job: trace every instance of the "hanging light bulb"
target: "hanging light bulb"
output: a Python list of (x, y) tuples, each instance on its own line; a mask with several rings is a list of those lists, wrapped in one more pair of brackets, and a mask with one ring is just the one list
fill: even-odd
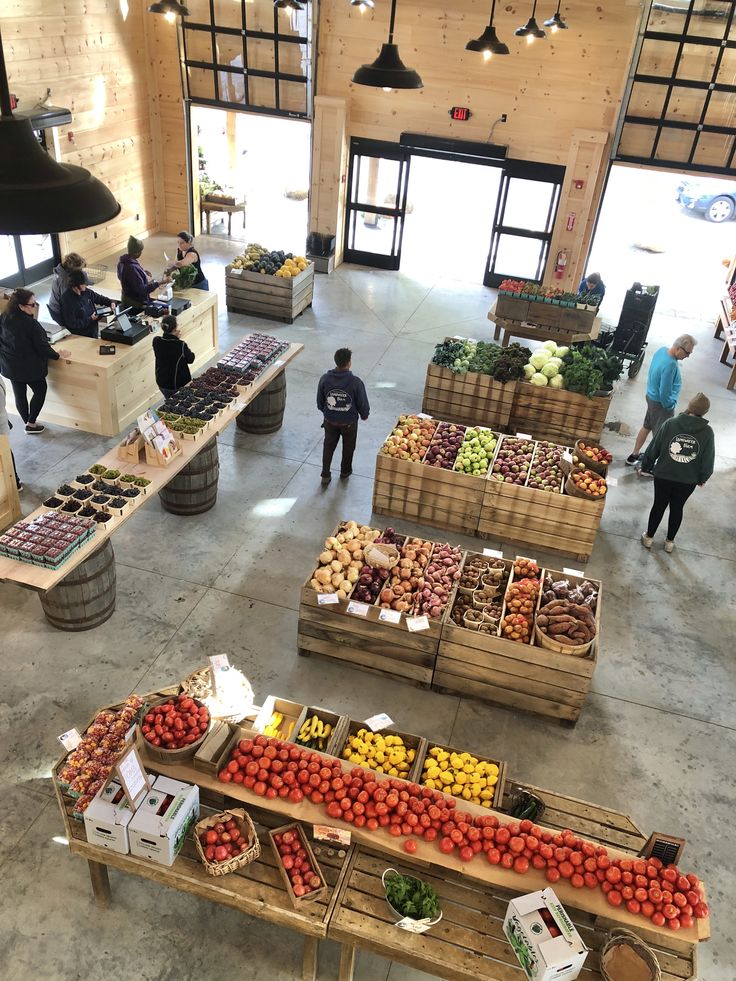
[(550, 28), (552, 33), (556, 33), (560, 30), (564, 30), (568, 29), (567, 23), (562, 20), (560, 10), (561, 0), (558, 0), (557, 9), (554, 15), (544, 22), (544, 26)]
[(157, 0), (148, 7), (148, 13), (163, 14), (169, 23), (174, 23), (179, 16), (183, 17), (189, 15), (189, 11), (185, 5), (177, 0)]
[(303, 5), (296, 0), (274, 0), (274, 7), (278, 9), (286, 9), (295, 11), (299, 11), (304, 9)]
[(358, 8), (362, 15), (367, 9), (373, 9), (375, 6), (375, 0), (350, 0), (350, 5)]
[(492, 0), (491, 10), (489, 23), (482, 34), (476, 39), (470, 40), (466, 45), (466, 50), (482, 52), (484, 60), (488, 62), (493, 54), (505, 55), (509, 54), (509, 50), (506, 44), (502, 42), (498, 39), (494, 25), (494, 20), (496, 0)]
[(392, 0), (388, 41), (382, 45), (381, 51), (373, 63), (362, 65), (354, 74), (352, 81), (356, 84), (382, 88), (386, 91), (394, 89), (416, 89), (424, 87), (418, 72), (404, 65), (399, 55), (398, 46), (393, 42), (396, 6), (396, 0)]
[(13, 114), (0, 34), (0, 234), (40, 234), (67, 231), (90, 227), (110, 221), (120, 213), (121, 207), (107, 187), (81, 167), (58, 163), (40, 146), (28, 118), (16, 118)]
[(534, 0), (532, 13), (526, 24), (515, 31), (515, 35), (521, 37), (525, 37), (529, 45), (537, 38), (546, 38), (546, 33), (537, 23), (535, 17), (537, 4), (537, 0)]

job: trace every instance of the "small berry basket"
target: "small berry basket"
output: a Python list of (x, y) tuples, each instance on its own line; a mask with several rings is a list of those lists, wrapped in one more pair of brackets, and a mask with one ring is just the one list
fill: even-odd
[[(203, 819), (196, 824), (194, 831), (195, 845), (199, 856), (208, 874), (217, 877), (227, 874), (250, 864), (258, 858), (261, 852), (261, 846), (252, 820), (244, 809), (233, 809), (217, 813)], [(215, 831), (217, 825), (227, 825), (230, 821), (234, 821), (237, 829), (238, 841), (247, 844), (245, 849), (221, 861), (209, 860), (206, 854), (207, 844), (201, 843), (208, 831)]]

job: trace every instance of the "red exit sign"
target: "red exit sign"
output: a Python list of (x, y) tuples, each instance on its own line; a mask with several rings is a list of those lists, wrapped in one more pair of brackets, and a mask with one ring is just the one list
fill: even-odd
[(466, 121), (470, 119), (472, 115), (471, 111), (468, 107), (454, 106), (449, 110), (449, 114), (453, 120), (462, 121)]

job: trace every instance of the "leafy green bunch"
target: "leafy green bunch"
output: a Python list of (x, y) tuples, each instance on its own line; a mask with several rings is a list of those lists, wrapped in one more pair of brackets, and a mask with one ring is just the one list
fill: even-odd
[(175, 269), (172, 275), (173, 285), (176, 290), (183, 290), (188, 288), (193, 284), (197, 274), (197, 270), (194, 265), (189, 265)]
[(524, 367), (528, 362), (531, 355), (531, 350), (515, 342), (506, 348), (501, 348), (493, 370), (492, 377), (496, 380), (503, 383), (524, 378)]
[(387, 898), (393, 908), (403, 916), (410, 917), (416, 920), (436, 917), (439, 912), (439, 905), (438, 898), (433, 888), (426, 883), (411, 876), (405, 876), (397, 873), (386, 879), (385, 887)]
[(565, 388), (569, 391), (585, 395), (590, 398), (605, 387), (611, 386), (623, 373), (623, 362), (621, 358), (609, 354), (603, 349), (594, 345), (587, 344), (583, 346), (571, 348), (563, 360), (565, 367), (564, 374)]

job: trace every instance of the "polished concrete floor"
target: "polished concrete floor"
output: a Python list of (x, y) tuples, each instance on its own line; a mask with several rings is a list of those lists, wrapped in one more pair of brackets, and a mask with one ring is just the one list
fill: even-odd
[[(255, 438), (230, 427), (220, 440), (221, 478), (217, 507), (206, 515), (185, 520), (163, 512), (154, 501), (116, 535), (118, 610), (102, 628), (80, 635), (55, 632), (43, 618), (37, 596), (10, 585), (0, 585), (0, 630), (5, 678), (0, 704), (0, 858), (3, 886), (0, 902), (0, 979), (144, 978), (291, 979), (299, 976), (301, 947), (297, 936), (153, 884), (111, 872), (115, 906), (103, 913), (92, 904), (86, 865), (65, 848), (48, 770), (59, 751), (56, 734), (84, 722), (98, 705), (181, 679), (211, 654), (223, 652), (251, 678), (258, 696), (275, 693), (329, 705), (358, 719), (385, 710), (402, 728), (509, 760), (511, 775), (630, 813), (642, 828), (686, 837), (685, 865), (705, 877), (714, 913), (712, 941), (700, 949), (700, 978), (709, 981), (736, 979), (736, 882), (730, 833), (736, 801), (733, 764), (736, 757), (736, 552), (732, 512), (736, 461), (736, 393), (728, 392), (711, 323), (658, 316), (650, 334), (650, 351), (687, 329), (700, 341), (684, 368), (683, 404), (700, 389), (710, 395), (718, 456), (715, 477), (691, 499), (674, 554), (663, 553), (661, 531), (650, 553), (638, 541), (652, 497), (652, 486), (622, 465), (633, 440), (612, 432), (606, 440), (616, 457), (617, 488), (612, 488), (588, 572), (605, 582), (602, 655), (583, 716), (574, 730), (501, 708), (415, 689), (323, 659), (296, 657), (298, 592), (326, 535), (340, 518), (370, 519), (374, 457), (398, 413), (419, 409), (426, 367), (435, 343), (449, 333), (487, 338), (491, 290), (427, 273), (426, 280), (348, 266), (317, 280), (314, 305), (289, 327), (220, 312), (222, 350), (256, 327), (305, 344), (305, 351), (288, 371), (288, 402), (283, 430), (272, 436)], [(372, 405), (370, 420), (361, 427), (354, 477), (320, 487), (320, 420), (314, 404), (317, 380), (337, 346), (352, 346), (355, 371), (365, 379)], [(13, 441), (28, 512), (54, 487), (92, 462), (112, 441), (51, 426), (43, 436), (31, 439), (16, 427)], [(636, 380), (619, 382), (610, 417), (636, 432), (643, 414), (645, 371)], [(356, 975), (362, 981), (406, 981), (426, 976), (368, 955), (360, 955)], [(220, 290), (232, 245), (214, 237), (202, 243), (211, 284)], [(337, 978), (337, 948), (322, 943), (320, 978)], [(165, 244), (159, 240), (146, 246), (152, 269)], [(406, 524), (406, 529), (438, 536), (437, 530)]]

